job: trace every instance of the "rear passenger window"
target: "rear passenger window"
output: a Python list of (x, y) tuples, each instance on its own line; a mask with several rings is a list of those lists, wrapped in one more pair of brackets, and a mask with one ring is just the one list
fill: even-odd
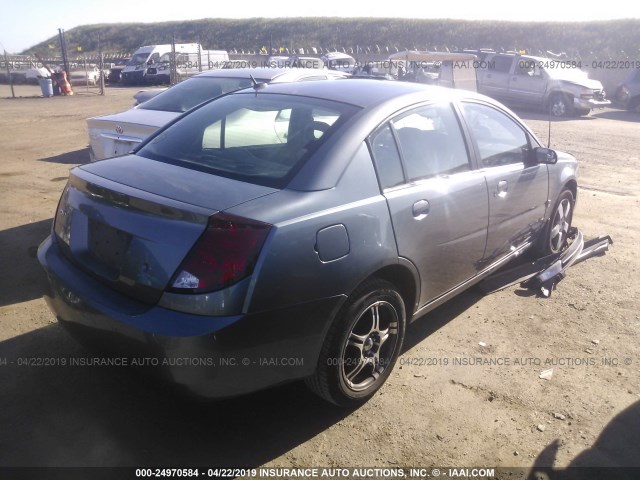
[(469, 159), (464, 139), (456, 116), (450, 104), (438, 104), (416, 109), (391, 122), (396, 132), (407, 177), (409, 181), (440, 175), (449, 175), (465, 171), (470, 169)]
[(513, 61), (513, 57), (503, 56), (494, 56), (489, 63), (489, 70), (499, 73), (509, 73), (511, 65)]
[(491, 167), (526, 162), (530, 149), (527, 135), (517, 123), (505, 114), (489, 106), (472, 103), (463, 103), (464, 116), (477, 143), (481, 158), (480, 162), (482, 167)]
[(375, 165), (381, 188), (389, 188), (404, 183), (404, 178), (401, 163), (395, 140), (391, 131), (390, 126), (387, 124), (371, 136), (370, 143)]

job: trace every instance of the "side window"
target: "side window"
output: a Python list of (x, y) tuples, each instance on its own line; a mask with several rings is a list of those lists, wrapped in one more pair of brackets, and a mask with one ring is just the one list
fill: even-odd
[(514, 73), (517, 75), (532, 77), (541, 77), (541, 71), (539, 67), (538, 62), (532, 59), (523, 58), (519, 60)]
[(393, 121), (393, 127), (396, 131), (408, 181), (440, 175), (450, 175), (470, 169), (469, 159), (464, 139), (456, 116), (450, 104), (435, 104), (413, 110)]
[(513, 58), (508, 56), (494, 56), (489, 63), (489, 69), (494, 72), (501, 73), (509, 73)]
[(380, 184), (383, 189), (399, 185), (404, 182), (404, 176), (398, 151), (390, 126), (386, 124), (377, 131), (371, 136), (369, 141), (376, 169)]
[(526, 162), (530, 149), (528, 137), (519, 124), (503, 113), (489, 106), (472, 103), (463, 103), (464, 116), (477, 143), (481, 155), (480, 164), (484, 167), (489, 167)]

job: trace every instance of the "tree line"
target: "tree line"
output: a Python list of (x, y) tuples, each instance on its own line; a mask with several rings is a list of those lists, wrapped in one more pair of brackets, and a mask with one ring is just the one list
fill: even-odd
[[(208, 19), (154, 23), (98, 24), (75, 27), (65, 32), (68, 53), (107, 51), (133, 52), (142, 45), (171, 43), (173, 37), (177, 43), (201, 43), (205, 49), (221, 49), (236, 53), (267, 51), (316, 50), (337, 50), (351, 52), (379, 52), (413, 49), (438, 51), (487, 48), (497, 50), (522, 50), (532, 54), (562, 54), (567, 58), (640, 59), (640, 20), (624, 20), (589, 22), (516, 22), (375, 18), (296, 18)], [(23, 54), (59, 55), (58, 35), (47, 40), (26, 50)]]

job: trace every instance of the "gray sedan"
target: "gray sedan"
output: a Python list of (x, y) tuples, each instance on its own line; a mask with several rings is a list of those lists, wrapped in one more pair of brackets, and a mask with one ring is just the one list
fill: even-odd
[(512, 112), (487, 97), (469, 92), (401, 82), (356, 79), (343, 81), (258, 85), (205, 103), (150, 138), (133, 154), (77, 167), (72, 172), (57, 209), (52, 233), (37, 253), (52, 286), (46, 300), (62, 324), (84, 344), (131, 358), (147, 358), (146, 365), (188, 391), (215, 398), (237, 395), (304, 378), (313, 391), (334, 404), (351, 405), (367, 401), (386, 381), (401, 351), (407, 324), (466, 289), (528, 249), (548, 254), (564, 249), (577, 193), (576, 161), (572, 156), (542, 147), (536, 137)]

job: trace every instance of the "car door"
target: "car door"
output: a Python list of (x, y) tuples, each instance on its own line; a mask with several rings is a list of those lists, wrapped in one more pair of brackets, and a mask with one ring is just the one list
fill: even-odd
[(514, 57), (510, 55), (496, 55), (487, 60), (487, 68), (482, 70), (481, 78), (479, 80), (479, 91), (484, 94), (496, 99), (504, 101), (508, 101), (509, 93), (509, 81), (512, 73), (510, 73)]
[(532, 149), (534, 140), (517, 120), (497, 107), (487, 104), (471, 102), (461, 102), (462, 111), (472, 137), (480, 169), (487, 182), (489, 209), (489, 220), (487, 242), (485, 254), (485, 263), (490, 263), (520, 245), (542, 227), (548, 199), (548, 174), (547, 165), (535, 163)]
[(419, 271), (421, 282), (420, 307), (477, 273), (478, 263), (484, 254), (488, 219), (487, 191), (484, 176), (473, 169), (457, 116), (450, 104), (443, 103), (415, 108), (398, 116), (378, 129), (369, 139), (376, 169), (389, 209), (395, 234), (399, 255), (411, 261)]
[(509, 103), (513, 104), (531, 106), (542, 106), (547, 86), (547, 79), (537, 60), (525, 58), (520, 58), (517, 62), (514, 72), (509, 83)]

